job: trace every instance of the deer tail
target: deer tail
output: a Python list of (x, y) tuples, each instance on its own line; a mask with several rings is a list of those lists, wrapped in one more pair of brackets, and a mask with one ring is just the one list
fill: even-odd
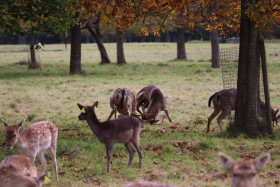
[(209, 99), (208, 103), (208, 107), (212, 106), (211, 105), (211, 100), (218, 94), (216, 93), (212, 95)]

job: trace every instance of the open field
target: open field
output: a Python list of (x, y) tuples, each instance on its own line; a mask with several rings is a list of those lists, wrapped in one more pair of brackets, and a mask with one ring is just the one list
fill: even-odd
[[(252, 159), (266, 152), (270, 152), (272, 157), (266, 168), (261, 171), (257, 180), (259, 186), (279, 186), (280, 178), (280, 128), (276, 126), (274, 138), (269, 137), (249, 139), (242, 135), (236, 138), (231, 138), (224, 132), (219, 132), (216, 121), (212, 122), (210, 134), (205, 134), (207, 119), (213, 110), (207, 107), (209, 97), (214, 93), (222, 89), (221, 69), (212, 69), (210, 65), (210, 43), (186, 43), (188, 61), (174, 61), (176, 54), (176, 43), (133, 43), (125, 44), (125, 53), (128, 64), (123, 66), (116, 66), (116, 53), (115, 44), (105, 44), (109, 55), (113, 63), (108, 65), (99, 65), (99, 53), (95, 44), (83, 44), (82, 49), (82, 67), (85, 72), (80, 75), (68, 76), (69, 68), (70, 45), (66, 51), (64, 45), (46, 45), (39, 55), (44, 70), (36, 71), (27, 69), (27, 65), (20, 65), (18, 62), (27, 60), (28, 54), (24, 49), (28, 46), (0, 45), (0, 95), (1, 117), (9, 123), (15, 124), (26, 118), (25, 126), (40, 120), (48, 120), (56, 124), (59, 129), (57, 156), (60, 175), (60, 185), (55, 182), (54, 170), (50, 161), (47, 168), (51, 173), (52, 186), (118, 186), (124, 183), (138, 179), (166, 182), (188, 186), (229, 186), (230, 182), (227, 172), (221, 167), (217, 157), (218, 152), (222, 151), (236, 159)], [(127, 168), (128, 154), (123, 145), (117, 143), (114, 148), (114, 155), (111, 166), (113, 171), (106, 175), (106, 166), (105, 147), (95, 137), (86, 123), (78, 120), (80, 111), (76, 104), (78, 102), (85, 105), (92, 105), (94, 101), (99, 100), (99, 107), (97, 113), (100, 120), (106, 120), (110, 112), (109, 100), (115, 89), (122, 87), (128, 87), (135, 94), (143, 87), (152, 84), (160, 86), (165, 92), (170, 115), (173, 121), (172, 125), (166, 118), (162, 125), (154, 125), (144, 124), (140, 140), (144, 155), (143, 162), (144, 168), (139, 170), (138, 157), (136, 153), (131, 168)], [(270, 88), (271, 101), (273, 109), (280, 108), (280, 43), (266, 43)], [(0, 146), (0, 153), (0, 159), (17, 152), (15, 148), (11, 150), (6, 150), (5, 146)], [(4, 143), (4, 125), (0, 125), (0, 145)], [(235, 44), (221, 44), (219, 48), (238, 46)], [(62, 131), (66, 128), (73, 128), (74, 130)], [(164, 115), (163, 111), (158, 117)]]

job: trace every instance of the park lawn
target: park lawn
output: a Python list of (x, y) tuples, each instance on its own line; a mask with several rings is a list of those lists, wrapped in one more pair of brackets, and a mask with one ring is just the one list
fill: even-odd
[[(60, 173), (60, 184), (55, 183), (54, 171), (49, 157), (47, 170), (51, 172), (52, 186), (117, 186), (130, 181), (141, 179), (178, 184), (186, 186), (190, 185), (205, 186), (229, 186), (230, 182), (227, 172), (221, 168), (217, 155), (220, 150), (236, 159), (252, 159), (266, 152), (270, 152), (272, 157), (267, 166), (259, 173), (258, 182), (259, 186), (275, 186), (280, 177), (280, 128), (276, 126), (274, 137), (262, 137), (250, 139), (244, 135), (234, 138), (224, 132), (219, 132), (216, 121), (212, 122), (210, 134), (205, 134), (207, 119), (214, 109), (207, 107), (209, 97), (214, 93), (222, 89), (221, 69), (212, 69), (210, 65), (210, 42), (197, 42), (193, 43), (186, 43), (188, 61), (175, 61), (176, 53), (176, 43), (131, 43), (125, 44), (125, 50), (127, 65), (117, 66), (115, 62), (115, 44), (105, 44), (113, 63), (108, 65), (99, 65), (99, 54), (95, 44), (82, 44), (82, 67), (84, 71), (81, 75), (68, 75), (69, 67), (70, 45), (67, 50), (63, 44), (48, 45), (38, 54), (43, 67), (41, 71), (27, 69), (27, 64), (18, 62), (27, 62), (28, 53), (24, 49), (28, 46), (20, 45), (0, 45), (0, 93), (1, 117), (9, 123), (15, 124), (26, 118), (25, 126), (40, 120), (48, 120), (57, 125), (59, 132), (57, 152), (58, 166)], [(169, 112), (173, 121), (172, 125), (166, 118), (164, 123), (160, 125), (143, 124), (140, 142), (143, 149), (143, 169), (139, 169), (138, 155), (136, 154), (131, 168), (127, 168), (128, 154), (123, 145), (117, 143), (114, 148), (114, 155), (111, 166), (113, 171), (106, 175), (106, 165), (105, 148), (93, 134), (86, 123), (78, 120), (79, 110), (76, 104), (92, 105), (95, 101), (99, 101), (99, 106), (97, 114), (101, 121), (105, 120), (110, 112), (109, 100), (116, 88), (127, 87), (135, 94), (143, 87), (152, 84), (160, 86), (166, 94)], [(267, 43), (267, 54), (271, 102), (274, 109), (280, 108), (280, 72), (280, 43)], [(9, 155), (17, 153), (16, 149), (7, 151), (5, 146), (0, 146), (0, 156), (1, 160)], [(0, 145), (4, 143), (4, 125), (0, 125)], [(219, 48), (237, 47), (237, 44), (221, 44)], [(224, 128), (228, 124), (225, 119)], [(39, 163), (37, 162), (38, 170), (40, 170)], [(163, 111), (158, 117), (164, 115)]]

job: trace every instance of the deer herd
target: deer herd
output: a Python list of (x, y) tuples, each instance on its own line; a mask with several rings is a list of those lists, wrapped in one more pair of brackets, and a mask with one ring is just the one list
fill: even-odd
[[(140, 143), (140, 135), (143, 122), (147, 122), (151, 124), (159, 124), (164, 121), (164, 117), (156, 121), (157, 115), (162, 111), (164, 111), (169, 121), (172, 122), (167, 106), (166, 97), (162, 89), (157, 86), (153, 85), (145, 87), (138, 92), (136, 96), (127, 88), (119, 88), (115, 91), (110, 99), (110, 103), (111, 111), (107, 120), (103, 122), (100, 122), (95, 112), (98, 106), (98, 100), (92, 106), (85, 106), (81, 104), (77, 104), (80, 110), (79, 120), (83, 120), (87, 122), (90, 128), (100, 142), (105, 144), (107, 160), (107, 172), (109, 173), (114, 144), (119, 143), (123, 143), (129, 154), (128, 166), (130, 167), (136, 150), (139, 158), (139, 167), (143, 168), (143, 152)], [(58, 129), (55, 125), (48, 121), (41, 121), (26, 127), (20, 132), (24, 120), (15, 125), (10, 125), (2, 119), (5, 128), (5, 143), (8, 150), (12, 149), (15, 145), (20, 155), (12, 155), (5, 158), (0, 164), (0, 187), (17, 187), (22, 186), (35, 187), (42, 186), (45, 180), (45, 177), (49, 177), (50, 173), (46, 173), (47, 162), (45, 158), (45, 151), (48, 150), (52, 159), (57, 182), (59, 182), (56, 155), (58, 133)], [(222, 166), (229, 171), (232, 181), (232, 187), (251, 187), (256, 186), (256, 175), (257, 171), (264, 167), (270, 158), (270, 154), (268, 153), (257, 158), (253, 161), (242, 161), (236, 162), (226, 155), (220, 152), (218, 156)], [(210, 122), (221, 112), (217, 120), (220, 129), (222, 132), (222, 120), (226, 118), (235, 109), (236, 89), (227, 89), (213, 94), (209, 99), (208, 106), (210, 106), (212, 101), (215, 109), (208, 119), (207, 128), (206, 132), (210, 132)], [(145, 181), (138, 181), (124, 185), (124, 187), (137, 186), (141, 187), (148, 186), (153, 187), (176, 186), (169, 184), (163, 184)], [(39, 177), (34, 162), (37, 156), (41, 164), (41, 173)], [(280, 118), (280, 115), (276, 116), (279, 109), (275, 111), (271, 109), (272, 120), (277, 122)], [(264, 105), (261, 100), (260, 107)], [(114, 114), (115, 119), (110, 120)], [(120, 114), (117, 118), (117, 112)]]

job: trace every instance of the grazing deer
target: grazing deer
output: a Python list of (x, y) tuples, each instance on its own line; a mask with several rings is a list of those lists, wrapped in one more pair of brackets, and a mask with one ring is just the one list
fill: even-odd
[(29, 157), (33, 164), (37, 155), (41, 163), (41, 171), (44, 175), (47, 164), (47, 162), (45, 158), (44, 153), (47, 149), (50, 151), (50, 155), (53, 161), (54, 169), (55, 167), (56, 179), (59, 183), (58, 176), (57, 167), (56, 154), (57, 140), (58, 132), (58, 128), (50, 122), (46, 121), (41, 121), (33, 124), (25, 128), (20, 132), (19, 131), (24, 121), (23, 121), (16, 125), (10, 125), (2, 119), (3, 122), (6, 128), (5, 133), (6, 141), (6, 145), (7, 149), (11, 149), (15, 146), (17, 147), (20, 154)]
[[(136, 108), (138, 112), (139, 112), (142, 116), (145, 110), (145, 108), (147, 108), (149, 104), (149, 95), (152, 89), (156, 87), (155, 85), (150, 85), (152, 86), (148, 86), (143, 88), (137, 93), (136, 100), (137, 104)], [(139, 108), (140, 108), (141, 105), (142, 109), (142, 113)]]
[(269, 153), (263, 154), (265, 155), (260, 156), (253, 161), (240, 161), (236, 162), (231, 158), (223, 153), (219, 152), (218, 156), (222, 166), (226, 169), (230, 171), (232, 182), (231, 186), (234, 187), (255, 187), (256, 185), (256, 173), (266, 165), (270, 158), (270, 154)]
[(179, 187), (176, 185), (164, 183), (160, 183), (154, 182), (149, 181), (139, 180), (140, 181), (132, 182), (121, 186), (124, 187)]
[[(208, 104), (209, 108), (211, 105), (211, 101), (212, 101), (214, 106), (214, 110), (213, 112), (208, 119), (207, 129), (206, 133), (208, 133), (210, 129), (210, 125), (212, 120), (219, 114), (220, 114), (217, 119), (218, 124), (221, 132), (223, 130), (222, 125), (222, 120), (224, 119), (231, 114), (231, 111), (235, 110), (235, 106), (237, 89), (233, 88), (232, 89), (228, 89), (222, 90), (213, 94), (209, 99)], [(276, 116), (279, 110), (279, 109), (275, 111), (271, 108), (271, 112), (272, 122), (277, 121), (280, 116)], [(265, 115), (265, 103), (259, 99), (261, 112), (261, 115)]]
[(167, 110), (166, 98), (164, 93), (162, 89), (157, 86), (153, 86), (154, 88), (150, 91), (149, 98), (149, 104), (146, 111), (144, 111), (142, 116), (143, 120), (147, 120), (151, 123), (159, 122), (155, 120), (155, 119), (159, 112), (163, 110), (166, 114), (170, 122), (172, 123), (172, 121), (169, 115), (168, 108)]
[(7, 157), (1, 162), (0, 167), (0, 187), (31, 187), (41, 187), (45, 180), (45, 176), (49, 177), (49, 173), (42, 175), (38, 178), (37, 173), (36, 167), (30, 160), (30, 159), (22, 155), (14, 155)]
[(134, 94), (128, 89), (126, 88), (118, 88), (114, 93), (110, 100), (110, 106), (112, 109), (112, 110), (107, 120), (110, 120), (113, 114), (115, 114), (115, 120), (116, 118), (116, 113), (118, 112), (123, 115), (126, 116), (132, 116), (130, 115), (136, 116), (136, 102)]
[(134, 150), (131, 144), (135, 147), (138, 153), (139, 157), (140, 168), (142, 168), (142, 150), (140, 146), (140, 142), (139, 142), (142, 125), (141, 121), (136, 118), (131, 116), (127, 116), (116, 119), (103, 122), (99, 121), (95, 113), (95, 110), (98, 106), (98, 100), (91, 106), (84, 106), (79, 103), (77, 104), (81, 111), (81, 113), (78, 117), (79, 120), (86, 120), (91, 129), (101, 143), (105, 144), (106, 149), (107, 161), (107, 172), (110, 173), (110, 162), (112, 155), (114, 143), (123, 143), (127, 149), (129, 153), (129, 159), (128, 166), (131, 166), (134, 154)]

